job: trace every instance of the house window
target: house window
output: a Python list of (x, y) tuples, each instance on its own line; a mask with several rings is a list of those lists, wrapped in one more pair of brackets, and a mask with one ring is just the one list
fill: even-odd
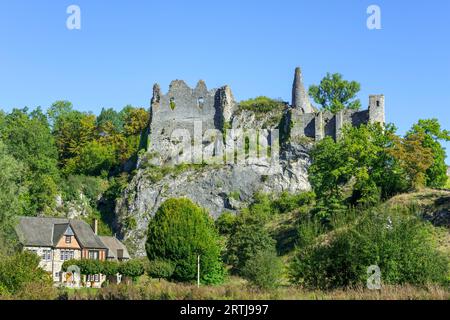
[(51, 250), (43, 250), (42, 257), (43, 260), (47, 260), (47, 261), (51, 260)]
[(94, 282), (99, 282), (99, 274), (95, 274), (94, 277)]
[(61, 250), (60, 253), (60, 260), (64, 261), (74, 259), (74, 250)]
[(377, 107), (380, 107), (380, 101), (377, 101), (376, 103)]
[(71, 236), (65, 236), (65, 243), (70, 244), (71, 242)]
[(95, 250), (90, 250), (89, 253), (89, 259), (96, 260), (100, 259), (99, 258), (99, 251)]

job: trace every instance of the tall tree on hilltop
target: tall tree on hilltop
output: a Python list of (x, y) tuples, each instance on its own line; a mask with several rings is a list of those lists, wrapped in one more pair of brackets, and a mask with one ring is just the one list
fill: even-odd
[(361, 106), (360, 100), (355, 98), (360, 89), (360, 84), (357, 82), (344, 80), (341, 74), (337, 73), (333, 74), (327, 73), (326, 77), (323, 78), (318, 86), (314, 85), (310, 86), (309, 91), (309, 95), (313, 98), (316, 103), (320, 104), (323, 110), (327, 110), (336, 113), (344, 109), (359, 109)]
[(411, 130), (407, 134), (408, 136), (416, 134), (423, 134), (424, 138), (422, 144), (423, 147), (432, 149), (433, 163), (426, 171), (426, 185), (430, 187), (439, 188), (445, 186), (447, 181), (447, 166), (445, 162), (446, 154), (445, 150), (440, 143), (440, 141), (450, 141), (450, 131), (442, 129), (438, 119), (428, 119), (424, 120), (419, 120), (417, 124), (414, 124)]

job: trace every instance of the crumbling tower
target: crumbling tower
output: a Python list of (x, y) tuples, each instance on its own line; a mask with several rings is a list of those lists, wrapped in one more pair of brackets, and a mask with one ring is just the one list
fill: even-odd
[(306, 114), (313, 113), (314, 111), (309, 100), (309, 98), (304, 86), (303, 81), (301, 69), (298, 66), (295, 70), (295, 74), (294, 79), (292, 91), (292, 107), (296, 109), (302, 110)]

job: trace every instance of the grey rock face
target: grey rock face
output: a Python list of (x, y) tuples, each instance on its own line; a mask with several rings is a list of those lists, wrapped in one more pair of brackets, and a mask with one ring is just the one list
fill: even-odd
[(256, 192), (271, 193), (279, 193), (283, 191), (294, 192), (309, 190), (310, 186), (307, 177), (308, 158), (305, 153), (303, 158), (292, 161), (283, 161), (277, 166), (272, 166), (265, 164), (211, 166), (195, 168), (190, 168), (183, 172), (175, 175), (168, 175), (160, 181), (153, 183), (146, 177), (145, 169), (140, 170), (117, 203), (116, 210), (117, 223), (121, 231), (120, 237), (124, 238), (130, 250), (136, 255), (145, 255), (144, 246), (149, 218), (155, 214), (161, 203), (170, 198), (187, 197), (197, 204), (207, 209), (212, 217), (216, 218), (226, 211), (235, 213), (244, 206), (250, 203)]

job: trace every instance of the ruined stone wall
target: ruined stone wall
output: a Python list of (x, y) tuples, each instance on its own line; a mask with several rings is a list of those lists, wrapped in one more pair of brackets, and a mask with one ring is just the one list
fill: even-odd
[(346, 109), (334, 114), (328, 111), (324, 111), (315, 113), (304, 113), (299, 109), (293, 108), (289, 110), (289, 117), (290, 135), (289, 139), (300, 140), (303, 138), (309, 138), (318, 141), (329, 135), (334, 139), (338, 138), (343, 127), (347, 124), (354, 126), (370, 123), (385, 123), (384, 95), (371, 95), (369, 98), (369, 109), (360, 111)]
[[(155, 163), (164, 163), (173, 161), (174, 155), (189, 161), (190, 154), (176, 154), (177, 148), (186, 150), (184, 146), (189, 144), (194, 145), (194, 138), (201, 143), (204, 132), (209, 129), (223, 130), (225, 122), (229, 122), (232, 114), (235, 103), (230, 88), (226, 86), (218, 89), (208, 90), (204, 81), (199, 81), (196, 87), (192, 90), (184, 81), (176, 80), (171, 83), (167, 94), (162, 94), (158, 85), (154, 85), (151, 107), (150, 130), (148, 151), (155, 156)], [(179, 141), (178, 147), (173, 135), (175, 130), (188, 132), (191, 141)]]

